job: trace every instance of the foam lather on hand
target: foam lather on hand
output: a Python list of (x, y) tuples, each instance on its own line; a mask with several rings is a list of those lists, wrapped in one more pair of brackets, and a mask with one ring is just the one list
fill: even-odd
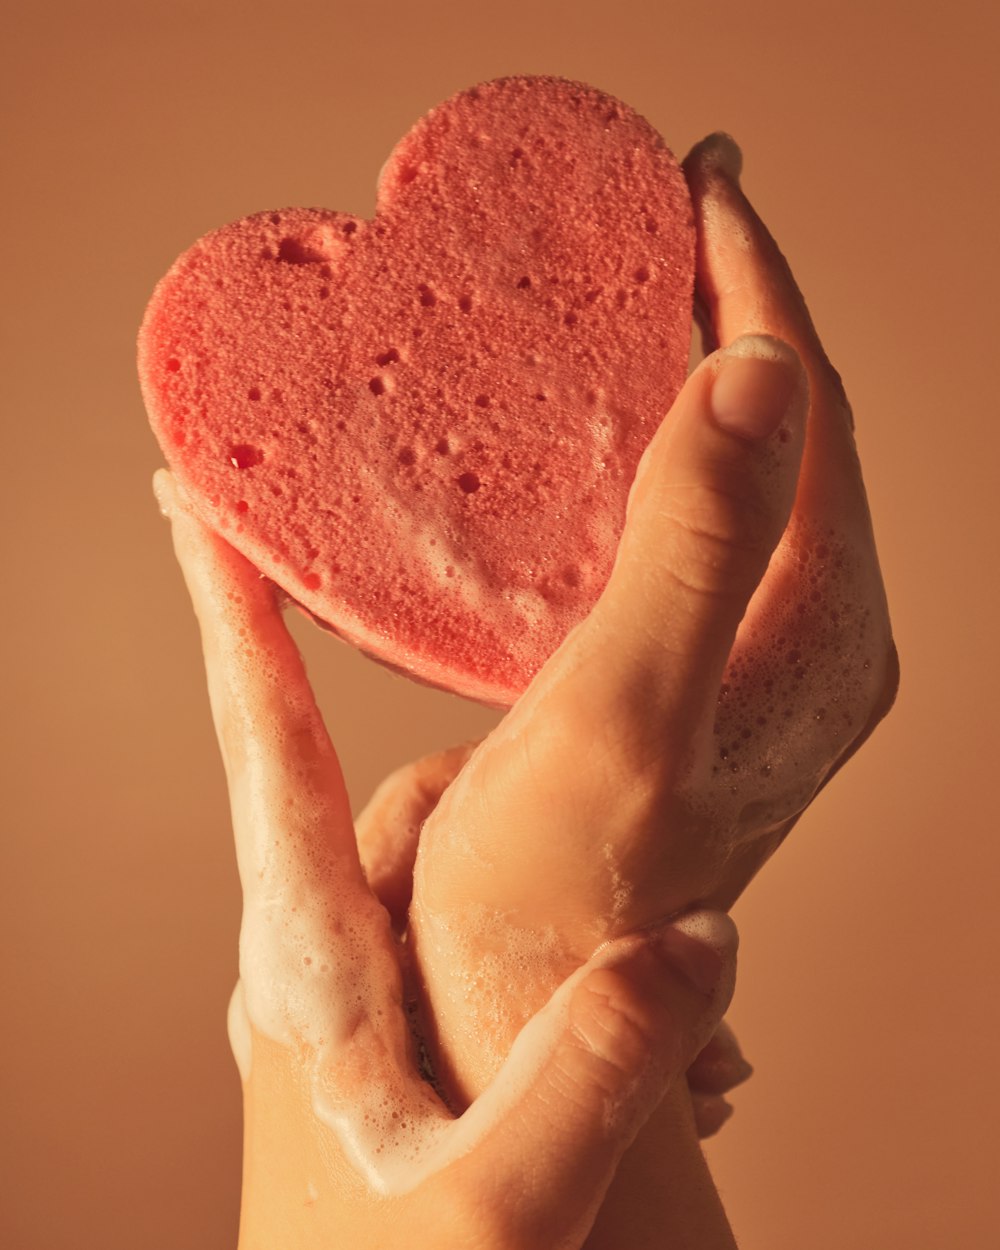
[(381, 173), (374, 219), (305, 207), (255, 214), (206, 236), (181, 256), (153, 293), (139, 337), (139, 372), (150, 420), (172, 470), (201, 516), (318, 621), (378, 660), (425, 682), (492, 704), (509, 705), (596, 599), (610, 574), (637, 460), (684, 382), (689, 353), (695, 234), (684, 176), (658, 134), (628, 106), (590, 87), (552, 78), (508, 78), (462, 92), (429, 113), (401, 140)]

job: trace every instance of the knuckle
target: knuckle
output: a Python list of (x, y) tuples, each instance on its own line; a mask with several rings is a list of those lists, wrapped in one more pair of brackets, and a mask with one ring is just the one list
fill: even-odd
[(776, 517), (770, 500), (750, 483), (740, 483), (739, 487), (721, 482), (693, 485), (675, 494), (667, 504), (665, 519), (684, 548), (711, 567), (721, 562), (730, 563), (735, 559), (756, 557), (769, 550), (776, 540)]
[(746, 596), (759, 580), (781, 533), (783, 520), (765, 491), (749, 482), (738, 489), (721, 484), (700, 484), (673, 491), (660, 505), (658, 523), (651, 532), (658, 535), (655, 545), (647, 543), (632, 552), (632, 569), (639, 568), (654, 597), (658, 595), (656, 584), (662, 576), (675, 584), (684, 596), (726, 601)]
[(663, 1028), (657, 1029), (652, 1010), (642, 1002), (637, 994), (622, 976), (610, 969), (602, 969), (592, 974), (576, 992), (571, 1007), (571, 1025), (582, 1057), (577, 1079), (587, 1086), (597, 1086), (604, 1094), (612, 1094), (634, 1078), (650, 1061)]

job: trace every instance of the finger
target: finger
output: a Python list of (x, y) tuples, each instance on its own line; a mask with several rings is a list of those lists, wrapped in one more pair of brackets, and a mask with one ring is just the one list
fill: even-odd
[(297, 650), (286, 629), (270, 586), (249, 563), (197, 519), (169, 474), (162, 470), (155, 478), (156, 497), (171, 522), (174, 545), (200, 625), (213, 717), (225, 765), (244, 902), (240, 941), (240, 968), (248, 1013), (255, 1028), (279, 1041), (324, 1039), (329, 1045), (353, 1030), (364, 1013), (384, 1011), (383, 998), (397, 994), (398, 973), (385, 915), (366, 887), (354, 843), (349, 804), (339, 764), (317, 708)]
[(784, 529), (794, 496), (807, 404), (805, 379), (794, 353), (778, 340), (748, 338), (707, 359), (693, 373), (644, 455), (629, 501), (627, 521), (612, 574), (599, 601), (462, 773), (431, 818), (416, 866), (418, 891), (429, 929), (449, 906), (454, 877), (471, 847), (490, 868), (476, 882), (477, 898), (503, 911), (516, 899), (520, 916), (546, 916), (572, 944), (574, 956), (585, 958), (593, 948), (595, 916), (618, 932), (696, 899), (713, 898), (715, 864), (701, 838), (675, 846), (663, 840), (661, 802), (683, 770), (710, 766), (712, 726), (725, 665), (744, 610)]
[[(770, 579), (790, 606), (798, 597), (807, 600), (793, 632), (807, 630), (827, 654), (848, 650), (860, 627), (867, 633), (865, 680), (850, 683), (859, 693), (844, 721), (846, 744), (835, 745), (832, 753), (841, 763), (863, 742), (891, 707), (898, 685), (899, 665), (892, 639), (861, 470), (853, 438), (853, 419), (840, 377), (826, 355), (786, 259), (741, 188), (742, 153), (730, 136), (715, 134), (696, 145), (684, 162), (697, 222), (697, 301), (711, 338), (725, 345), (742, 334), (774, 334), (795, 347), (809, 376), (811, 403), (797, 497), (787, 537), (786, 558)], [(816, 553), (830, 552), (829, 565), (842, 571), (841, 585), (821, 595), (803, 584), (802, 569), (817, 566)], [(828, 600), (836, 598), (849, 605), (832, 629), (828, 615)], [(860, 621), (851, 604), (865, 604), (867, 620)]]
[(700, 314), (716, 344), (724, 347), (743, 334), (767, 334), (781, 339), (795, 348), (809, 375), (815, 399), (833, 399), (846, 411), (843, 387), (822, 346), (804, 300), (785, 257), (741, 189), (742, 154), (736, 142), (726, 134), (712, 134), (694, 147), (683, 163), (692, 197), (698, 234), (696, 285)]
[(586, 673), (587, 697), (593, 718), (638, 761), (645, 755), (659, 761), (706, 729), (740, 621), (787, 524), (795, 494), (808, 402), (807, 384), (796, 355), (780, 340), (749, 336), (705, 360), (693, 374), (643, 457), (630, 497), (626, 523), (612, 575), (598, 604), (573, 643), (592, 663), (573, 657), (573, 671)]
[(171, 476), (162, 470), (154, 478), (158, 502), (171, 523), (174, 546), (200, 627), (213, 716), (228, 779), (236, 820), (285, 827), (289, 822), (324, 827), (324, 836), (356, 862), (349, 804), (339, 764), (312, 694), (299, 653), (287, 631), (271, 586), (245, 559), (204, 526), (186, 504)]
[(647, 939), (627, 938), (609, 945), (559, 989), (547, 1007), (521, 1032), (502, 1071), (480, 1102), (506, 1100), (534, 1059), (534, 1075), (499, 1127), (482, 1144), (473, 1178), (486, 1210), (503, 1211), (510, 1244), (530, 1247), (569, 1243), (569, 1229), (583, 1241), (623, 1155), (671, 1085), (717, 1025), (733, 993), (737, 937), (734, 924), (720, 912), (696, 912)]
[(689, 1067), (687, 1074), (688, 1085), (693, 1094), (708, 1096), (723, 1095), (748, 1079), (753, 1074), (753, 1068), (745, 1059), (734, 1033), (726, 1021), (722, 1021), (714, 1034)]
[(698, 236), (696, 289), (703, 322), (710, 326), (710, 337), (723, 346), (746, 334), (775, 335), (795, 348), (809, 377), (811, 399), (809, 429), (802, 467), (797, 514), (810, 516), (813, 530), (832, 522), (840, 529), (845, 517), (853, 517), (855, 527), (871, 541), (866, 499), (852, 433), (853, 419), (840, 376), (826, 355), (787, 260), (741, 188), (742, 153), (730, 136), (716, 133), (695, 146), (683, 163), (694, 205)]
[(700, 1139), (705, 1139), (715, 1135), (731, 1117), (733, 1113), (733, 1106), (721, 1097), (697, 1094), (692, 1094), (691, 1101), (697, 1134)]
[(360, 859), (369, 887), (387, 910), (397, 931), (404, 929), (412, 893), (414, 864), (422, 826), (478, 744), (466, 743), (422, 758), (395, 771), (380, 784), (356, 820), (356, 838)]

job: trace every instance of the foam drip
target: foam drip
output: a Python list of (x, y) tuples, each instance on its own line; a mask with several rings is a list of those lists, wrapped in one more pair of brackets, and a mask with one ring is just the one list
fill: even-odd
[[(241, 938), (242, 995), (234, 995), (233, 1019), (240, 1020), (241, 997), (254, 1029), (305, 1056), (314, 1114), (335, 1133), (347, 1159), (375, 1192), (385, 1195), (405, 1194), (473, 1148), (530, 1088), (566, 1023), (570, 994), (591, 966), (580, 969), (518, 1037), (505, 1062), (500, 1049), (490, 1053), (491, 1068), (504, 1070), (504, 1080), (491, 1085), (459, 1119), (453, 1119), (430, 1086), (416, 1078), (397, 985), (387, 975), (386, 959), (396, 960), (387, 944), (384, 916), (343, 913), (351, 904), (329, 861), (310, 864), (302, 859), (303, 845), (290, 842), (259, 847), (264, 854), (250, 866), (253, 884), (246, 893)], [(507, 990), (530, 969), (536, 985), (539, 947), (554, 971), (563, 961), (555, 935), (519, 932), (482, 908), (471, 914), (470, 925), (438, 932), (439, 946), (448, 946), (456, 972), (454, 993), (476, 1001), (480, 1020), (488, 1020), (488, 1029), (477, 1038), (509, 1036), (510, 1022), (519, 1005)], [(476, 936), (488, 931), (495, 940), (501, 929), (506, 946), (471, 958)], [(232, 1030), (238, 1059), (244, 1055), (242, 1023)]]
[(305, 1066), (315, 1115), (333, 1131), (347, 1158), (376, 1193), (404, 1193), (472, 1147), (529, 1081), (545, 1054), (545, 1035), (537, 1045), (522, 1043), (517, 1077), (456, 1123), (429, 1084), (419, 1078), (404, 1010), (399, 955), (387, 914), (369, 892), (347, 842), (349, 815), (332, 804), (322, 774), (330, 761), (318, 716), (302, 678), (294, 645), (263, 603), (270, 591), (260, 582), (244, 593), (235, 570), (216, 560), (216, 548), (200, 548), (187, 566), (202, 618), (221, 618), (224, 627), (205, 631), (209, 650), (224, 639), (225, 653), (211, 656), (212, 701), (230, 782), (243, 905), (240, 941), (240, 981), (229, 1007), (231, 1045), (244, 1080), (252, 1077), (252, 1031), (290, 1049)]
[[(568, 1026), (571, 997), (582, 980), (596, 968), (607, 966), (621, 957), (620, 945), (600, 951), (562, 983), (543, 1008), (535, 1013), (518, 1033), (495, 1078), (460, 1117), (452, 1120), (425, 1086), (416, 1089), (403, 1078), (389, 1093), (372, 1093), (369, 1085), (359, 1098), (348, 1095), (349, 1101), (328, 1082), (318, 1081), (314, 1086), (314, 1110), (337, 1134), (349, 1159), (376, 1192), (388, 1196), (407, 1193), (469, 1152), (504, 1119), (538, 1079), (557, 1042)], [(609, 1103), (608, 1115), (616, 1115), (616, 1108)], [(386, 1073), (378, 1072), (380, 1085)]]

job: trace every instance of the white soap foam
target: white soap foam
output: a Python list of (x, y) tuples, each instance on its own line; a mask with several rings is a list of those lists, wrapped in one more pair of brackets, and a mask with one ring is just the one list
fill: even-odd
[[(561, 984), (545, 1006), (532, 1016), (519, 1032), (496, 1077), (459, 1118), (450, 1118), (426, 1086), (415, 1088), (404, 1076), (385, 1094), (385, 1070), (360, 1095), (347, 1102), (334, 1083), (318, 1084), (314, 1106), (319, 1116), (336, 1131), (348, 1157), (376, 1192), (388, 1196), (405, 1194), (470, 1151), (494, 1129), (526, 1095), (540, 1075), (557, 1042), (568, 1026), (570, 1001), (578, 985), (590, 972), (622, 958), (619, 944), (598, 951), (590, 962)], [(613, 1117), (619, 1109), (609, 1104), (608, 1114)]]
[(611, 911), (610, 918), (612, 922), (619, 922), (627, 913), (635, 893), (635, 883), (627, 878), (621, 871), (620, 866), (621, 850), (610, 843), (604, 843), (601, 850), (609, 880), (607, 894), (611, 901)]
[[(281, 792), (273, 779), (250, 787), (271, 818), (256, 821), (259, 836), (241, 847), (240, 864), (245, 893), (241, 938), (241, 994), (233, 995), (234, 1051), (245, 1057), (241, 1007), (256, 1031), (305, 1055), (315, 1115), (335, 1133), (348, 1159), (376, 1193), (405, 1193), (472, 1147), (485, 1134), (537, 1071), (566, 1005), (552, 1007), (520, 1040), (510, 1060), (517, 1079), (481, 1100), (455, 1122), (430, 1086), (418, 1078), (404, 1016), (398, 963), (384, 911), (344, 873), (344, 866), (309, 812), (294, 811), (295, 797)], [(507, 1022), (511, 1008), (504, 991), (538, 946), (538, 936), (509, 929), (507, 949), (493, 949), (470, 969), (470, 931), (498, 932), (494, 916), (470, 915), (471, 926), (446, 930), (440, 941), (450, 943), (466, 970), (459, 975), (457, 993), (480, 994), (486, 1015)], [(262, 774), (273, 746), (265, 736), (255, 745)], [(554, 934), (542, 939), (555, 954)]]
[(252, 1073), (246, 1026), (305, 1057), (317, 1107), (339, 1131), (347, 1149), (374, 1174), (380, 1150), (399, 1153), (400, 1144), (387, 1132), (393, 1121), (382, 1091), (388, 1088), (408, 1130), (404, 1144), (409, 1148), (411, 1121), (421, 1132), (438, 1125), (447, 1113), (408, 1065), (411, 1045), (402, 1009), (402, 980), (388, 916), (366, 887), (355, 858), (349, 812), (323, 776), (336, 763), (300, 670), (298, 652), (280, 624), (270, 625), (267, 609), (256, 592), (246, 595), (229, 567), (200, 552), (191, 574), (200, 581), (200, 614), (222, 618), (225, 628), (207, 633), (207, 647), (217, 649), (209, 666), (212, 700), (230, 783), (243, 904), (240, 943), (240, 987), (230, 1003), (230, 1027), (234, 1053), (243, 1073)]
[[(245, 1022), (279, 1043), (305, 1050), (316, 1113), (336, 1134), (347, 1156), (376, 1192), (404, 1193), (472, 1147), (535, 1078), (564, 1019), (575, 977), (520, 1034), (506, 1064), (504, 1082), (496, 1082), (455, 1122), (430, 1087), (417, 1078), (402, 1006), (401, 976), (388, 918), (367, 892), (332, 835), (330, 810), (304, 802), (317, 761), (310, 711), (300, 708), (301, 738), (290, 753), (271, 705), (245, 712), (260, 729), (244, 761), (230, 761), (239, 830), (238, 859), (245, 893), (240, 965), (243, 994), (231, 1003), (230, 1030), (240, 1070), (250, 1071)], [(695, 792), (732, 846), (800, 809), (866, 719), (887, 645), (881, 620), (864, 605), (850, 537), (799, 529), (784, 543), (778, 558), (789, 572), (790, 595), (778, 606), (752, 608), (746, 617), (719, 704), (710, 774), (696, 779)], [(436, 965), (455, 970), (444, 991), (485, 1026), (476, 1041), (505, 1036), (517, 1009), (509, 990), (546, 961), (553, 970), (567, 957), (553, 931), (518, 930), (510, 918), (469, 908), (461, 926), (432, 925)], [(240, 651), (229, 658), (231, 698), (239, 705), (242, 690), (267, 688), (269, 700), (295, 701), (283, 678), (284, 657), (254, 649), (248, 608)], [(615, 897), (624, 908), (628, 890), (611, 855), (606, 859)], [(300, 767), (276, 772), (273, 761), (292, 754)], [(489, 1066), (500, 1067), (502, 1054), (488, 1054)]]
[(559, 936), (553, 924), (533, 929), (518, 923), (515, 915), (481, 904), (466, 904), (456, 917), (429, 913), (418, 901), (411, 910), (411, 923), (418, 936), (422, 964), (435, 968), (434, 1013), (464, 1021), (476, 1053), (480, 1070), (495, 1073), (503, 1062), (509, 1042), (523, 1022), (536, 1008), (535, 996), (539, 985), (556, 985), (578, 961)]
[(252, 1031), (244, 997), (242, 982), (238, 980), (229, 1002), (227, 1017), (228, 1036), (231, 1050), (243, 1084), (249, 1080), (252, 1061)]
[[(236, 642), (212, 667), (213, 695), (230, 781), (244, 904), (240, 940), (240, 982), (229, 1009), (233, 1050), (243, 1074), (251, 1074), (248, 1024), (260, 1034), (293, 1049), (306, 1063), (315, 1112), (336, 1134), (347, 1157), (378, 1193), (403, 1192), (462, 1151), (490, 1120), (480, 1109), (472, 1124), (457, 1127), (429, 1084), (420, 1079), (404, 1012), (401, 969), (387, 914), (368, 891), (346, 842), (345, 815), (327, 800), (315, 773), (331, 766), (320, 724), (297, 679), (295, 650), (288, 637), (275, 635), (271, 647), (258, 645), (260, 604), (249, 603), (213, 568), (215, 607), (228, 617), (226, 635)], [(233, 731), (233, 722), (255, 726), (252, 736)]]
[[(777, 828), (807, 805), (838, 759), (864, 728), (882, 685), (890, 642), (886, 615), (869, 606), (879, 602), (880, 586), (868, 584), (874, 576), (855, 555), (859, 545), (854, 536), (793, 523), (771, 564), (769, 590), (751, 601), (725, 674), (716, 713), (712, 751), (704, 772), (690, 779), (688, 798), (705, 812), (706, 820), (733, 852), (769, 827)], [(774, 577), (782, 580), (784, 593), (775, 594)]]

